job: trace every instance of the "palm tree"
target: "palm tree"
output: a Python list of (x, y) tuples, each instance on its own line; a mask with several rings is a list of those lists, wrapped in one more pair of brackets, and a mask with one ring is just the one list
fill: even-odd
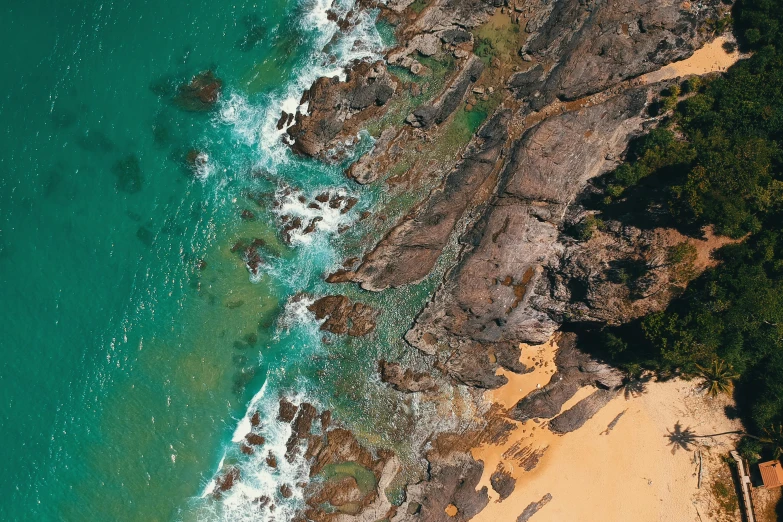
[(733, 387), (733, 380), (740, 376), (733, 371), (731, 366), (725, 363), (725, 361), (716, 358), (710, 367), (706, 368), (696, 365), (699, 371), (699, 375), (704, 379), (703, 387), (711, 397), (715, 397), (722, 393), (730, 393)]
[(774, 425), (774, 424), (769, 427), (764, 429), (764, 436), (758, 438), (759, 441), (765, 444), (772, 446), (774, 449), (773, 458), (777, 461), (783, 453), (783, 425)]

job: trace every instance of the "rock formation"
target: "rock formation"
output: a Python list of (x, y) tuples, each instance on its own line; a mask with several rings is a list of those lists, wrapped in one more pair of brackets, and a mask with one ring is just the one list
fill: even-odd
[(175, 104), (184, 110), (196, 112), (202, 112), (211, 110), (219, 99), (222, 86), (222, 81), (214, 75), (213, 71), (203, 71), (192, 78), (189, 83), (181, 85), (178, 90), (174, 99)]
[(347, 72), (346, 81), (342, 82), (337, 78), (319, 78), (303, 96), (301, 102), (307, 104), (307, 114), (297, 112), (294, 124), (287, 129), (294, 151), (305, 155), (323, 157), (327, 151), (335, 146), (336, 138), (342, 133), (352, 137), (358, 130), (358, 125), (378, 112), (371, 109), (383, 106), (390, 98), (398, 86), (388, 72), (384, 62), (379, 61), (374, 63), (360, 62), (354, 64)]
[(377, 312), (371, 307), (363, 303), (352, 303), (346, 296), (337, 295), (320, 298), (308, 306), (308, 310), (312, 311), (318, 320), (324, 320), (320, 329), (342, 335), (347, 334), (354, 337), (367, 335), (375, 329), (375, 319)]
[[(508, 381), (497, 371), (528, 372), (520, 360), (520, 343), (542, 344), (566, 323), (620, 324), (662, 308), (671, 300), (673, 276), (665, 254), (675, 239), (658, 230), (642, 230), (611, 220), (589, 239), (572, 237), (569, 230), (589, 216), (580, 199), (594, 180), (617, 166), (631, 139), (659, 122), (646, 109), (667, 83), (646, 85), (636, 77), (691, 54), (711, 37), (705, 25), (724, 9), (714, 0), (693, 8), (678, 2), (543, 0), (434, 0), (414, 13), (411, 0), (391, 0), (379, 9), (394, 26), (398, 44), (382, 61), (352, 63), (345, 81), (321, 77), (301, 99), (308, 104), (307, 114), (297, 113), (286, 133), (294, 152), (334, 161), (367, 121), (384, 114), (405, 96), (420, 96), (430, 57), (448, 56), (455, 67), (428, 99), (397, 115), (397, 124), (380, 128), (372, 150), (347, 170), (348, 177), (362, 184), (377, 182), (413, 145), (435, 139), (458, 115), (469, 111), (489, 82), (502, 99), (456, 159), (433, 173), (427, 196), (383, 229), (383, 239), (326, 279), (331, 283), (357, 282), (364, 290), (379, 291), (414, 284), (428, 277), (449, 245), (457, 241), (458, 253), (433, 295), (404, 337), (424, 361), (413, 365), (380, 359), (378, 377), (407, 401), (430, 400), (453, 385), (478, 398), (477, 388), (497, 388)], [(326, 425), (318, 435), (309, 429), (316, 416), (281, 403), (280, 415), (294, 424), (290, 448), (305, 448), (315, 477), (331, 464), (354, 462), (375, 476), (375, 488), (364, 490), (355, 476), (310, 483), (305, 516), (313, 520), (451, 521), (472, 519), (489, 503), (488, 489), (475, 490), (485, 470), (469, 453), (470, 444), (508, 439), (512, 421), (542, 421), (556, 434), (576, 430), (618, 393), (625, 375), (578, 350), (575, 334), (563, 334), (555, 360), (556, 370), (549, 383), (525, 397), (507, 411), (483, 410), (472, 435), (434, 433), (418, 454), (426, 462), (426, 476), (401, 479), (402, 462), (390, 452), (368, 449), (347, 429)], [(373, 331), (376, 311), (339, 294), (320, 298), (309, 307), (323, 323), (321, 329), (337, 334), (362, 335)], [(512, 65), (479, 50), (478, 27), (501, 14), (524, 31)], [(505, 499), (518, 484), (501, 466), (490, 475), (490, 486)], [(545, 450), (519, 444), (512, 455), (524, 470), (534, 468)], [(549, 494), (526, 507), (517, 520), (527, 521), (552, 499)], [(585, 386), (595, 391), (564, 412), (561, 407)], [(290, 125), (291, 115), (282, 114), (277, 128)], [(306, 226), (289, 218), (290, 231)]]

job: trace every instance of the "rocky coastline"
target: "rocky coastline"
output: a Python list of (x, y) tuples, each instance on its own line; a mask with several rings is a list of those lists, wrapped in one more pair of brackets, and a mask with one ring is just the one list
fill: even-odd
[[(303, 112), (281, 114), (278, 127), (295, 153), (331, 163), (343, 160), (360, 131), (373, 127), (374, 147), (346, 170), (346, 177), (359, 184), (382, 184), (390, 190), (431, 187), (397, 219), (381, 220), (382, 208), (363, 218), (374, 220), (383, 236), (325, 278), (335, 290), (308, 305), (327, 333), (354, 336), (372, 335), (380, 311), (340, 294), (340, 284), (356, 285), (371, 293), (413, 285), (428, 277), (449, 245), (457, 245), (458, 254), (424, 308), (413, 318), (404, 340), (426, 360), (426, 370), (392, 360), (377, 360), (379, 382), (419, 401), (444, 401), (443, 390), (459, 390), (479, 413), (461, 433), (433, 431), (415, 452), (427, 471), (415, 476), (405, 473), (401, 456), (383, 445), (366, 441), (340, 426), (340, 421), (306, 403), (295, 405), (281, 398), (278, 419), (291, 424), (288, 452), (303, 452), (312, 466), (300, 520), (371, 521), (468, 521), (489, 504), (488, 487), (478, 487), (485, 469), (469, 450), (483, 442), (507, 440), (515, 423), (544, 421), (554, 435), (576, 431), (622, 390), (629, 377), (580, 351), (576, 333), (561, 334), (550, 380), (506, 410), (487, 405), (481, 393), (507, 384), (508, 376), (534, 370), (520, 361), (522, 343), (541, 345), (560, 332), (586, 325), (623, 324), (665, 307), (683, 284), (665, 253), (682, 239), (666, 228), (643, 229), (612, 220), (589, 234), (574, 234), (592, 218), (582, 201), (602, 190), (593, 182), (619, 165), (631, 140), (660, 122), (651, 105), (676, 79), (645, 83), (643, 75), (686, 58), (717, 36), (709, 24), (731, 8), (717, 0), (696, 4), (677, 2), (542, 0), (391, 0), (385, 4), (364, 0), (359, 8), (380, 10), (379, 19), (393, 27), (397, 43), (382, 60), (353, 63), (344, 78), (319, 78), (302, 97)], [(422, 156), (448, 139), (448, 130), (458, 117), (474, 114), (481, 108), (486, 115), (466, 142), (452, 146), (442, 161), (429, 162)], [(490, 486), (503, 500), (519, 485), (500, 468), (491, 475)], [(518, 520), (531, 520), (553, 498), (549, 494), (513, 516)], [(544, 453), (519, 449), (519, 461), (533, 470)], [(218, 482), (217, 495), (240, 479), (229, 472)], [(451, 65), (436, 83), (433, 58)], [(644, 266), (643, 275), (628, 281), (626, 266)], [(586, 388), (592, 391), (572, 405), (578, 390)], [(246, 440), (245, 446), (256, 451), (258, 440)], [(283, 228), (284, 235), (304, 224)]]

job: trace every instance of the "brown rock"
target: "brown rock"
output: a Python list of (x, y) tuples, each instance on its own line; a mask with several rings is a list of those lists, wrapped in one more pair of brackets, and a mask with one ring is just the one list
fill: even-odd
[(514, 491), (516, 482), (511, 473), (503, 468), (502, 464), (499, 464), (497, 470), (490, 476), (490, 482), (492, 487), (499, 495), (499, 500), (501, 501), (505, 499)]
[(438, 387), (432, 376), (424, 372), (414, 372), (409, 368), (403, 369), (400, 364), (380, 360), (378, 364), (382, 381), (387, 383), (399, 391), (411, 393), (436, 390)]
[(320, 329), (339, 335), (362, 336), (372, 332), (375, 328), (375, 319), (377, 312), (371, 307), (362, 303), (352, 303), (347, 297), (340, 295), (322, 297), (309, 306), (308, 310), (312, 311), (318, 320), (325, 320)]
[(229, 491), (240, 479), (240, 471), (238, 467), (231, 466), (221, 475), (214, 480), (216, 481), (215, 492), (217, 493)]
[(267, 456), (266, 458), (266, 462), (269, 467), (273, 468), (277, 468), (277, 460), (275, 456), (270, 452)]
[(286, 444), (286, 458), (291, 462), (298, 451), (300, 443), (308, 439), (313, 420), (317, 417), (317, 411), (310, 403), (303, 403), (299, 406), (299, 410), (292, 424), (292, 432)]
[(283, 422), (289, 423), (293, 421), (298, 410), (298, 406), (293, 404), (284, 398), (281, 398), (279, 402), (279, 408), (278, 419)]
[(204, 71), (193, 77), (189, 83), (184, 85), (180, 86), (174, 100), (177, 105), (181, 108), (188, 111), (207, 111), (212, 109), (219, 98), (222, 85), (222, 81), (216, 77), (212, 71)]
[(258, 434), (252, 432), (247, 434), (245, 438), (248, 444), (256, 446), (265, 444), (265, 438)]
[(261, 424), (261, 420), (260, 413), (259, 411), (255, 411), (251, 417), (250, 419), (250, 423), (253, 428), (259, 428)]

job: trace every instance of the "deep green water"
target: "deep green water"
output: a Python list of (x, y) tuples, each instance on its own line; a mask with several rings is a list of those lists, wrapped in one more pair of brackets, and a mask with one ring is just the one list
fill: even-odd
[[(337, 226), (353, 224), (361, 210), (371, 206), (377, 195), (348, 184), (340, 166), (325, 166), (293, 157), (281, 143), (273, 128), (285, 99), (289, 110), (317, 74), (337, 71), (348, 59), (377, 53), (382, 42), (370, 18), (322, 52), (336, 29), (323, 15), (328, 3), (314, 0), (118, 2), (30, 0), (0, 7), (0, 31), (5, 79), (0, 105), (0, 398), (1, 520), (223, 520), (265, 519), (247, 500), (303, 473), (296, 462), (271, 474), (251, 459), (242, 460), (245, 485), (221, 503), (202, 496), (222, 460), (240, 461), (231, 439), (249, 404), (272, 417), (279, 392), (312, 400), (325, 408), (367, 399), (363, 380), (346, 374), (372, 374), (374, 357), (363, 357), (361, 344), (336, 347), (328, 358), (316, 325), (290, 297), (299, 292), (325, 293), (321, 275), (341, 262), (340, 244), (363, 236), (359, 224), (338, 238)], [(330, 213), (307, 241), (288, 246), (280, 242), (273, 201), (287, 185), (311, 197), (325, 189), (361, 196), (361, 203), (347, 214)], [(171, 102), (177, 86), (208, 68), (224, 81), (218, 106), (209, 113), (185, 112)], [(263, 238), (261, 276), (252, 279), (239, 254), (230, 250), (237, 241)], [(192, 148), (209, 154), (207, 166), (194, 177), (184, 160)], [(266, 435), (272, 450), (284, 443), (287, 432), (270, 421)], [(298, 494), (279, 505), (276, 520), (284, 520), (298, 500)], [(387, 328), (392, 348), (405, 324)], [(303, 205), (289, 201), (290, 213), (306, 213)], [(245, 208), (256, 214), (252, 221), (239, 218)], [(261, 193), (259, 204), (245, 196)], [(382, 320), (394, 323), (394, 313)]]

